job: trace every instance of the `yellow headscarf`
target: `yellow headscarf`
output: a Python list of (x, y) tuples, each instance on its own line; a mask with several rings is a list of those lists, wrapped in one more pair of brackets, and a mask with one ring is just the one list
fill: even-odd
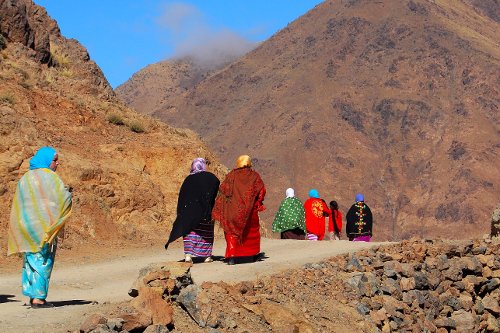
[(251, 158), (247, 155), (242, 155), (238, 158), (237, 163), (237, 168), (250, 167), (252, 166), (251, 162)]

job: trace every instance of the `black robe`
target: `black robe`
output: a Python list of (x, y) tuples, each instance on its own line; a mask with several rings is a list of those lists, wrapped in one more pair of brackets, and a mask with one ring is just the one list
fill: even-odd
[(372, 225), (373, 221), (372, 214), (370, 209), (367, 205), (363, 203), (364, 204), (363, 213), (363, 218), (364, 226), (363, 224), (360, 231), (357, 224), (360, 219), (360, 217), (355, 213), (359, 212), (359, 208), (355, 204), (351, 206), (346, 216), (347, 223), (346, 224), (346, 234), (349, 238), (353, 237), (366, 236), (372, 236)]
[(207, 171), (203, 171), (189, 176), (184, 180), (179, 193), (177, 209), (177, 217), (175, 221), (168, 241), (165, 246), (166, 250), (170, 243), (181, 237), (185, 236), (197, 228), (201, 221), (210, 220), (212, 211), (218, 191), (220, 182), (218, 178), (213, 174)]

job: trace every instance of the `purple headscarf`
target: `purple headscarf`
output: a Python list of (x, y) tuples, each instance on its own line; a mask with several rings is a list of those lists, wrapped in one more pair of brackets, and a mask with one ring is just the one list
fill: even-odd
[(191, 175), (204, 171), (206, 171), (206, 163), (204, 159), (202, 158), (197, 158), (192, 162), (190, 174)]

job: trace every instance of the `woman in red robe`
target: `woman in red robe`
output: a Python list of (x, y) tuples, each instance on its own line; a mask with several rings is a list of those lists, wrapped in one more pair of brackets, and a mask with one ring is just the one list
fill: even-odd
[(331, 214), (332, 212), (329, 208), (328, 210), (326, 203), (321, 199), (319, 197), (318, 190), (312, 189), (309, 193), (310, 198), (304, 203), (305, 212), (306, 216), (306, 222), (307, 236), (309, 240), (317, 241), (321, 241), (324, 237), (325, 233), (325, 219), (324, 212)]
[(212, 213), (212, 217), (220, 222), (221, 227), (224, 229), (227, 244), (225, 257), (230, 265), (235, 264), (235, 257), (238, 257), (239, 261), (245, 261), (243, 257), (250, 258), (255, 261), (259, 258), (260, 248), (260, 225), (258, 212), (266, 209), (263, 203), (266, 191), (263, 181), (257, 172), (251, 169), (251, 158), (247, 155), (243, 155), (238, 158), (237, 164), (237, 168), (232, 170), (226, 177), (219, 189), (219, 193)]

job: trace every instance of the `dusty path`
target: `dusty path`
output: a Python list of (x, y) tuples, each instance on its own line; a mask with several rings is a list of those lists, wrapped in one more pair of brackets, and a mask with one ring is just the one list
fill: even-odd
[[(62, 332), (75, 331), (89, 315), (105, 310), (109, 303), (129, 300), (128, 289), (137, 277), (140, 269), (152, 262), (175, 261), (183, 259), (182, 242), (175, 242), (167, 253), (160, 244), (141, 251), (130, 251), (113, 252), (113, 256), (94, 261), (87, 256), (69, 260), (62, 255), (57, 259), (51, 280), (48, 299), (57, 306), (52, 309), (31, 309), (25, 305), (27, 298), (21, 293), (21, 267), (14, 273), (0, 274), (0, 332)], [(195, 263), (191, 270), (192, 277), (197, 284), (207, 281), (235, 281), (254, 280), (261, 276), (274, 274), (292, 268), (297, 268), (308, 262), (316, 262), (341, 253), (354, 252), (363, 247), (370, 247), (378, 243), (350, 242), (346, 241), (332, 242), (327, 241), (319, 242), (267, 239), (262, 239), (261, 251), (265, 253), (265, 258), (260, 262), (230, 266), (217, 260), (212, 263)], [(222, 259), (225, 252), (225, 242), (221, 241), (215, 243), (213, 254), (216, 259)]]

